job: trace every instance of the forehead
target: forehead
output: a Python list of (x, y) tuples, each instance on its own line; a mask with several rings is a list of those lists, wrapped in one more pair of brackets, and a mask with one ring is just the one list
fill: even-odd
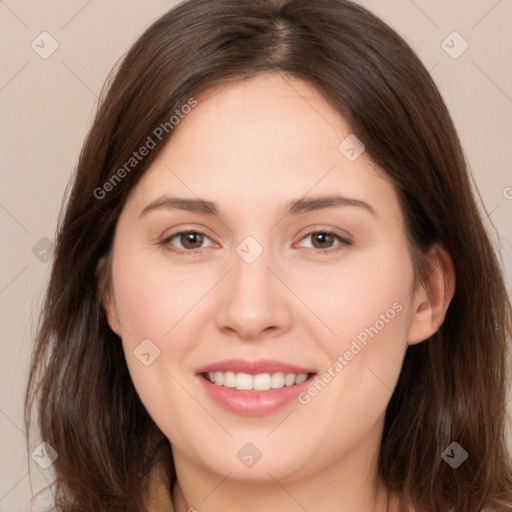
[[(198, 106), (180, 123), (169, 145), (175, 146), (182, 142), (191, 143), (190, 139), (195, 139), (194, 144), (199, 150), (216, 151), (220, 155), (232, 156), (235, 152), (240, 155), (257, 156), (259, 160), (270, 154), (274, 159), (282, 154), (289, 160), (290, 153), (294, 151), (301, 153), (321, 145), (337, 149), (339, 136), (343, 139), (350, 134), (350, 128), (339, 114), (332, 109), (320, 93), (309, 84), (294, 77), (280, 73), (267, 73), (245, 80), (223, 84), (198, 96)], [(287, 142), (284, 146), (278, 143)]]
[(340, 143), (352, 134), (346, 122), (310, 84), (284, 74), (264, 74), (246, 80), (224, 84), (195, 97), (197, 104), (175, 127), (171, 137), (140, 181), (133, 195), (137, 202), (153, 200), (159, 195), (180, 193), (188, 197), (198, 196), (247, 209), (264, 201), (267, 206), (274, 201), (278, 203), (311, 194), (340, 193), (357, 197), (363, 196), (370, 201), (386, 200), (393, 191), (384, 174), (364, 153), (354, 161), (348, 160), (339, 149)]

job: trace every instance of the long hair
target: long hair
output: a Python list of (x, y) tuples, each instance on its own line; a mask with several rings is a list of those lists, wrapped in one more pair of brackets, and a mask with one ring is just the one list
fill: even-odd
[[(54, 261), (40, 319), (25, 400), (25, 421), (28, 431), (33, 407), (38, 406), (37, 435), (55, 449), (59, 457), (54, 461), (56, 504), (64, 511), (144, 511), (149, 473), (160, 463), (173, 467), (171, 446), (143, 406), (131, 381), (119, 337), (108, 326), (100, 295), (109, 282), (110, 260), (96, 273), (99, 258), (109, 255), (117, 220), (131, 191), (173, 133), (170, 118), (194, 97), (216, 85), (245, 79), (267, 72), (283, 73), (309, 82), (349, 124), (353, 133), (365, 144), (367, 154), (396, 186), (416, 277), (425, 277), (424, 256), (433, 243), (441, 243), (452, 258), (456, 274), (456, 291), (441, 328), (426, 341), (408, 348), (402, 370), (387, 410), (377, 469), (385, 484), (418, 512), (444, 511), (479, 512), (485, 507), (501, 512), (512, 510), (512, 466), (506, 446), (506, 399), (510, 361), (506, 343), (511, 335), (512, 313), (497, 252), (483, 224), (458, 136), (438, 89), (417, 56), (396, 32), (360, 5), (343, 0), (187, 0), (152, 23), (113, 70), (102, 92), (96, 116), (85, 142), (59, 219)], [(440, 455), (454, 441), (468, 452), (468, 460), (455, 470)], [(135, 151), (146, 144), (150, 135), (157, 146), (133, 166), (125, 166)]]

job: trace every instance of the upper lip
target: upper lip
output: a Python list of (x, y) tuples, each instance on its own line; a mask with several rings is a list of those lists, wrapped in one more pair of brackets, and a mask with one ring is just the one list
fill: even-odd
[(236, 373), (244, 373), (254, 375), (268, 373), (270, 374), (279, 372), (297, 374), (306, 374), (315, 373), (315, 371), (310, 369), (274, 360), (264, 360), (250, 361), (238, 359), (231, 359), (229, 360), (219, 361), (201, 367), (196, 370), (196, 374), (200, 374), (219, 371), (224, 372), (230, 371)]

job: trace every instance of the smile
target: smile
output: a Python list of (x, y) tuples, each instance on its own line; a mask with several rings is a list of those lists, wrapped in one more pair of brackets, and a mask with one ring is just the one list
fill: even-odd
[(296, 401), (297, 395), (306, 388), (317, 374), (314, 370), (271, 360), (263, 360), (252, 362), (241, 360), (231, 360), (210, 364), (197, 370), (196, 374), (208, 399), (214, 404), (238, 415), (249, 416), (263, 416), (279, 410)]
[(268, 373), (263, 373), (255, 375), (251, 375), (246, 373), (235, 373), (231, 371), (223, 372), (218, 371), (216, 372), (210, 372), (202, 375), (212, 383), (218, 386), (223, 386), (229, 388), (235, 388), (240, 391), (267, 391), (271, 389), (280, 389), (284, 387), (288, 387), (300, 384), (308, 379), (308, 374), (304, 373), (298, 374), (278, 372), (272, 374)]

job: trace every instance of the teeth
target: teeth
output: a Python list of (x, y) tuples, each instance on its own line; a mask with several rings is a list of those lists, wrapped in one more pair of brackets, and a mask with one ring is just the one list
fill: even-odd
[(236, 387), (236, 376), (234, 372), (225, 372), (224, 375), (223, 386), (227, 387), (232, 388)]
[(281, 372), (280, 372), (273, 374), (271, 378), (271, 388), (274, 389), (278, 389), (283, 387), (284, 385), (285, 378), (285, 374)]
[(223, 385), (223, 378), (224, 376), (222, 372), (215, 372), (214, 377), (214, 381), (216, 385)]
[(296, 376), (293, 374), (287, 374), (284, 380), (285, 387), (286, 386), (291, 386), (295, 384), (295, 382)]
[(253, 389), (253, 380), (254, 382), (253, 376), (248, 374), (242, 373), (237, 373), (236, 375), (235, 382), (235, 386), (237, 390), (249, 390)]
[(301, 384), (303, 382), (307, 380), (308, 375), (306, 374), (299, 374), (296, 379), (295, 384)]
[(285, 387), (289, 387), (303, 382), (307, 380), (309, 374), (297, 374), (278, 372), (271, 374), (267, 373), (252, 375), (246, 373), (222, 372), (208, 372), (208, 378), (213, 384), (230, 388), (235, 388), (241, 391), (267, 391), (271, 389), (279, 389)]
[(253, 389), (258, 391), (263, 390), (269, 390), (271, 386), (271, 378), (270, 374), (266, 373), (267, 374), (259, 374), (254, 376), (253, 381)]

